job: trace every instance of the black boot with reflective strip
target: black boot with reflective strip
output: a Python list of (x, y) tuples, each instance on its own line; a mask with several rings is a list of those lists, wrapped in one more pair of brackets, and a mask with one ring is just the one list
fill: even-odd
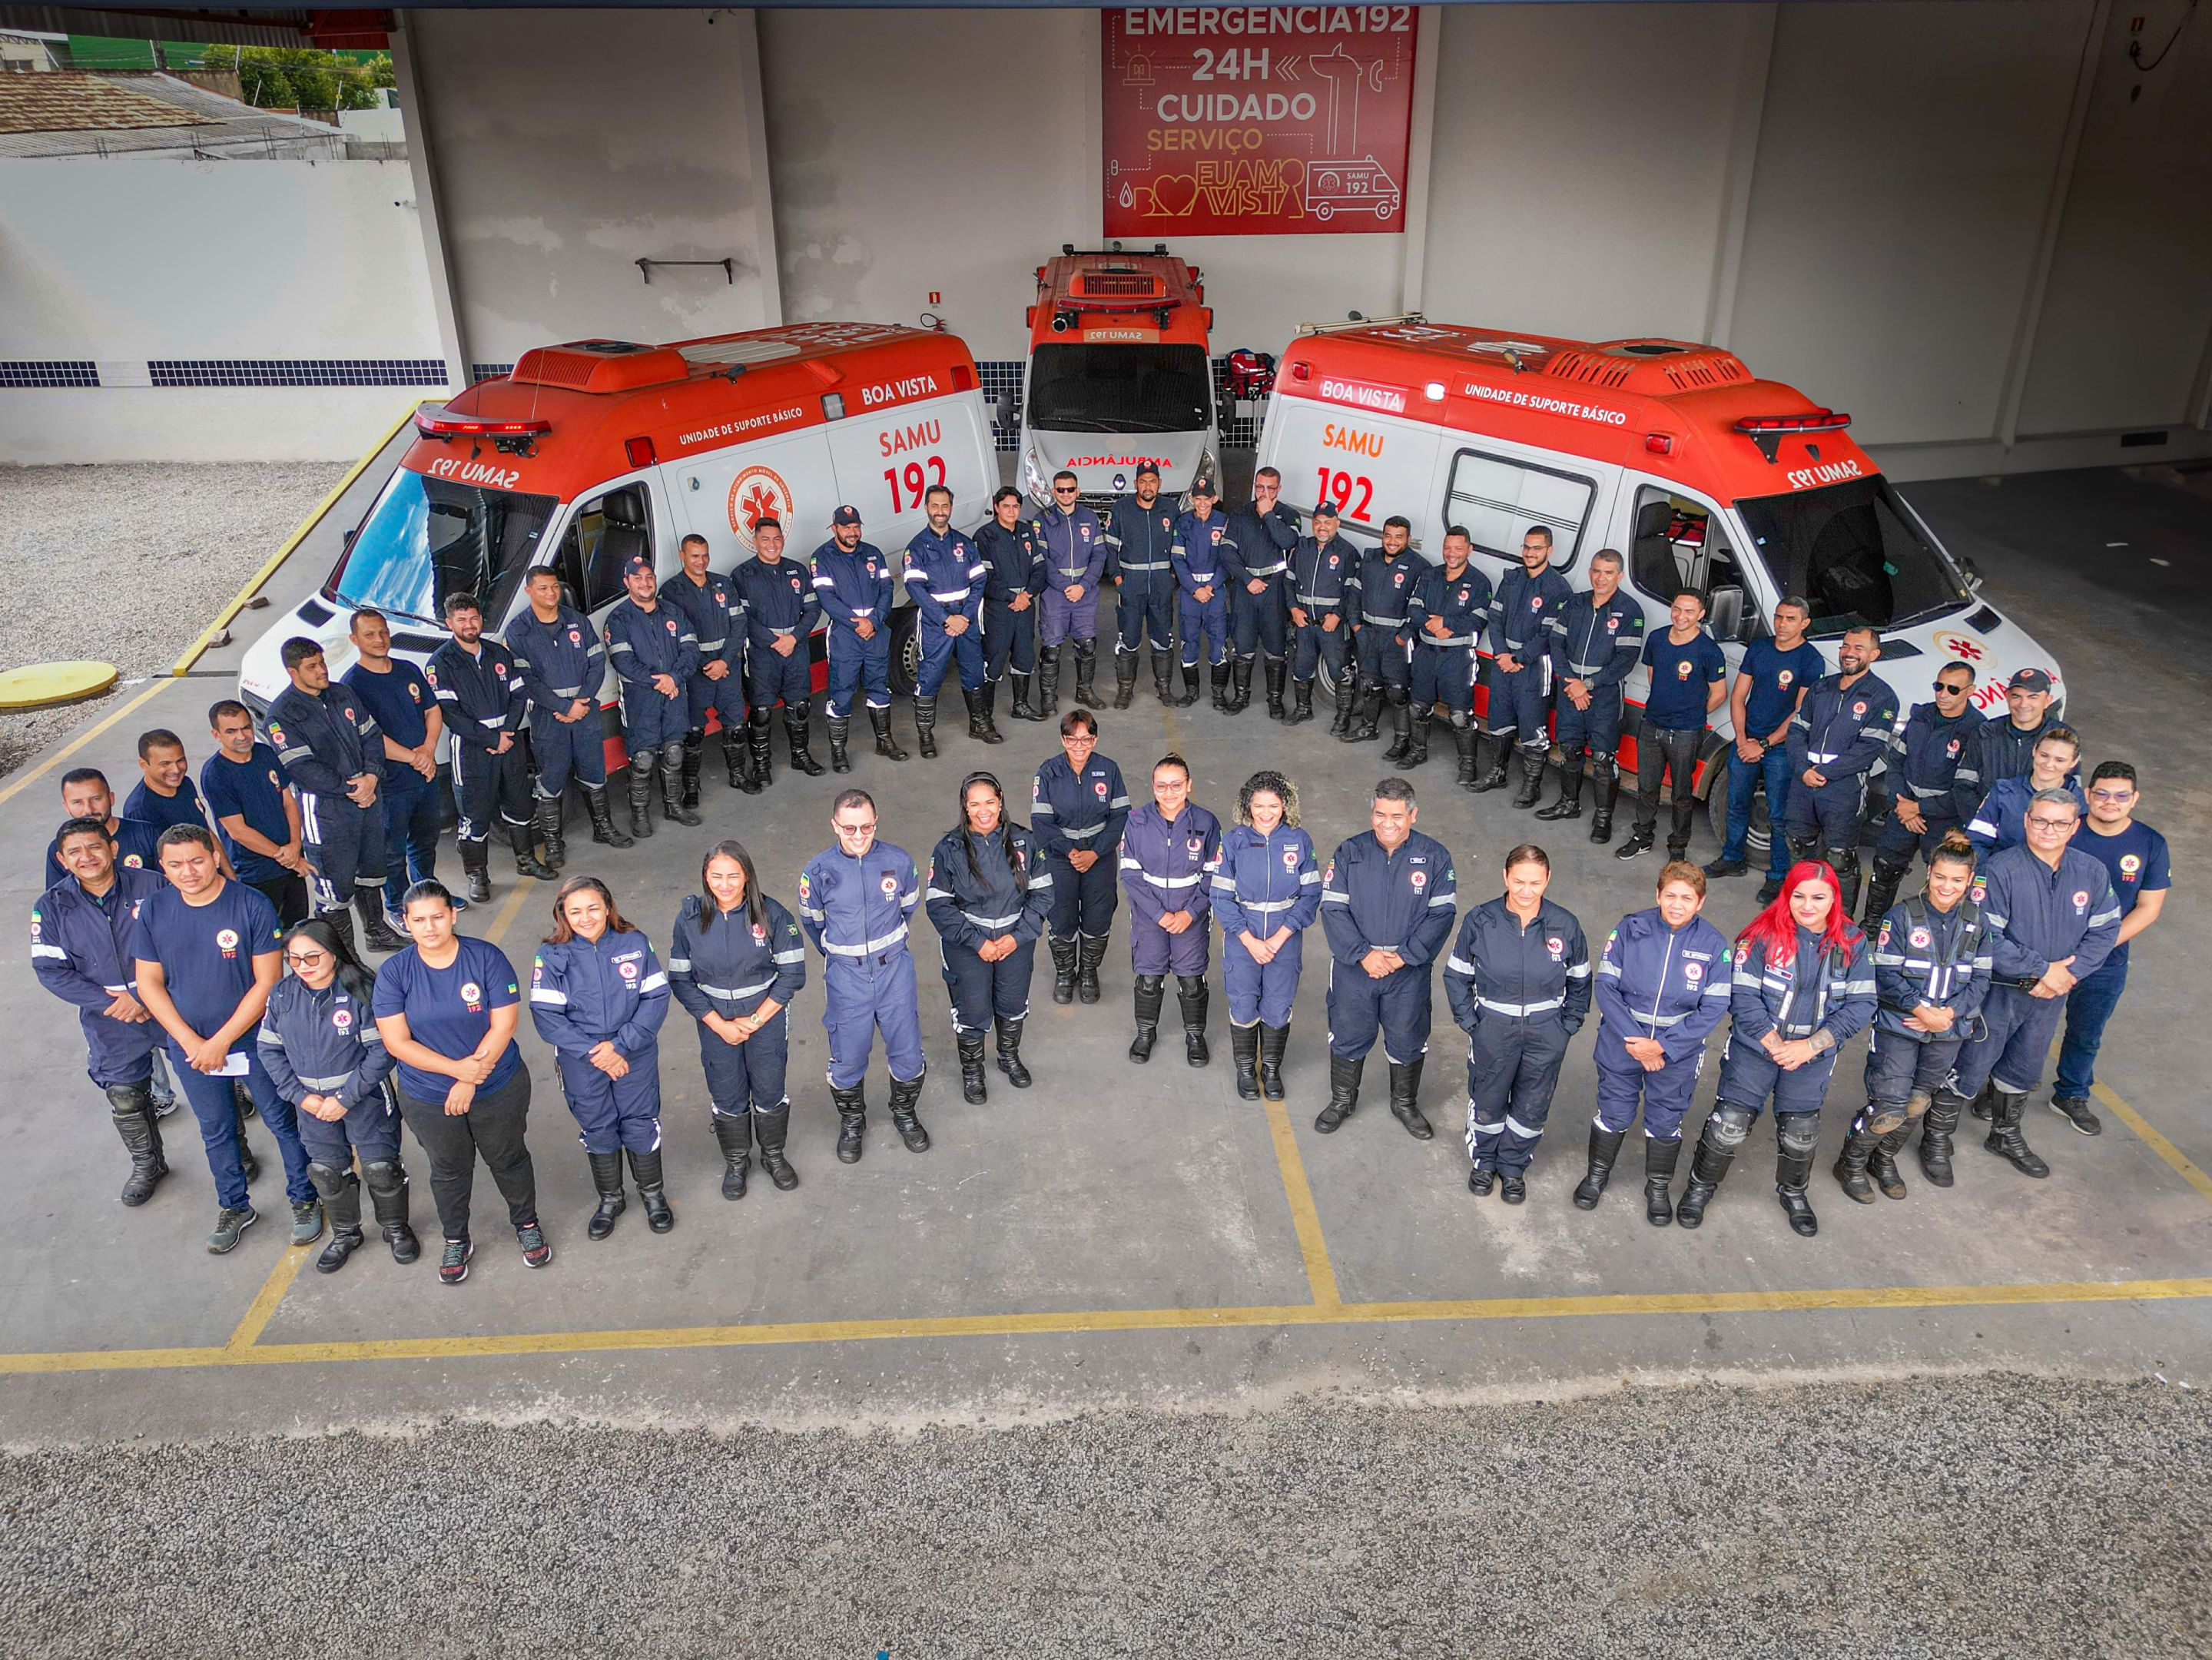
[(1116, 686), (1112, 707), (1119, 711), (1130, 708), (1133, 702), (1139, 666), (1134, 652), (1123, 652), (1116, 654), (1115, 664)]
[(120, 1202), (128, 1208), (142, 1206), (151, 1197), (161, 1179), (168, 1173), (158, 1122), (153, 1110), (149, 1083), (105, 1085), (104, 1092), (111, 1108), (112, 1121), (131, 1160), (131, 1171), (119, 1195)]
[(1379, 737), (1379, 722), (1385, 694), (1380, 688), (1369, 688), (1359, 693), (1357, 710), (1339, 739), (1340, 742), (1357, 743), (1374, 740)]
[(1964, 1098), (1948, 1090), (1938, 1090), (1923, 1118), (1917, 1157), (1924, 1176), (1933, 1186), (1947, 1189), (1954, 1184), (1953, 1152), (1954, 1137), (1966, 1102)]
[[(934, 738), (937, 716), (937, 698), (933, 696), (926, 696), (917, 694), (914, 700), (914, 715), (918, 741), (918, 752), (922, 758), (936, 758), (940, 751)], [(888, 734), (888, 711), (884, 727), (878, 729), (878, 753), (884, 753), (883, 745)], [(871, 719), (873, 723), (875, 711), (871, 711)]]
[(1674, 1216), (1670, 1189), (1680, 1149), (1680, 1139), (1663, 1140), (1646, 1135), (1644, 1149), (1645, 1199), (1648, 1221), (1656, 1227), (1671, 1225)]
[(982, 1104), (988, 1101), (988, 1088), (984, 1031), (956, 1028), (956, 1043), (962, 1082), (963, 1101), (969, 1104)]
[(419, 1241), (410, 1224), (409, 1183), (404, 1167), (395, 1160), (378, 1160), (365, 1164), (362, 1175), (369, 1193), (374, 1219), (395, 1262), (404, 1266), (416, 1262), (422, 1253)]
[(1024, 1023), (1022, 1019), (1000, 1017), (996, 1023), (996, 1065), (1014, 1088), (1024, 1089), (1030, 1087), (1034, 1078), (1022, 1060), (1020, 1048)]
[(565, 865), (564, 802), (561, 797), (538, 796), (533, 799), (532, 829), (541, 847), (544, 862), (556, 873)]
[(633, 847), (634, 840), (617, 828), (613, 818), (611, 796), (605, 787), (586, 787), (584, 794), (593, 842), (619, 849)]
[(890, 1116), (907, 1150), (916, 1154), (928, 1151), (932, 1140), (919, 1119), (916, 1109), (925, 1077), (919, 1074), (911, 1079), (891, 1079), (889, 1107)]
[(1243, 1099), (1260, 1099), (1261, 1092), (1258, 1079), (1259, 1026), (1240, 1026), (1231, 1023), (1232, 1059), (1235, 1085), (1237, 1095)]
[(311, 1162), (307, 1173), (321, 1202), (331, 1229), (331, 1237), (313, 1265), (318, 1272), (327, 1275), (342, 1269), (349, 1257), (366, 1242), (361, 1222), (360, 1181), (350, 1169), (342, 1171), (319, 1162)]
[(996, 745), (1005, 741), (1004, 734), (996, 727), (993, 706), (995, 699), (995, 682), (987, 682), (983, 686), (963, 692), (969, 715), (969, 735), (971, 739), (988, 745)]
[(1210, 996), (1207, 982), (1203, 975), (1177, 976), (1178, 1003), (1184, 1030), (1187, 1063), (1193, 1067), (1202, 1067), (1209, 1064), (1211, 1056), (1206, 1035)]
[(671, 749), (664, 749), (660, 753), (658, 769), (663, 812), (667, 818), (686, 827), (696, 827), (703, 823), (702, 816), (684, 802), (679, 773), (693, 752), (693, 746), (687, 743), (684, 745), (682, 756), (678, 756)]
[(750, 1116), (754, 1119), (763, 1171), (779, 1191), (790, 1191), (799, 1184), (799, 1174), (787, 1160), (785, 1152), (788, 1129), (789, 1109), (787, 1103), (771, 1109), (755, 1107)]
[(1356, 681), (1348, 663), (1334, 678), (1333, 715), (1329, 730), (1331, 735), (1342, 739), (1348, 732), (1354, 719), (1354, 710), (1358, 697)]
[(1315, 1120), (1315, 1129), (1321, 1134), (1333, 1134), (1356, 1109), (1364, 1057), (1348, 1057), (1329, 1050), (1330, 1098)]
[(746, 728), (725, 727), (720, 737), (729, 786), (732, 788), (747, 794), (758, 794), (763, 787), (763, 781), (756, 775)]
[(1258, 1076), (1261, 1093), (1267, 1100), (1280, 1102), (1285, 1098), (1282, 1067), (1290, 1031), (1288, 1024), (1279, 1027), (1262, 1025), (1260, 1029)]
[(787, 738), (791, 765), (793, 770), (807, 776), (822, 776), (826, 769), (810, 752), (811, 700), (801, 703), (795, 710), (787, 706), (785, 719)]
[(463, 871), (466, 897), (471, 904), (484, 904), (491, 899), (492, 889), (489, 876), (489, 849), (486, 842), (463, 841), (459, 843), (459, 851)]
[(1425, 1141), (1432, 1138), (1433, 1128), (1417, 1104), (1425, 1059), (1418, 1056), (1407, 1062), (1389, 1061), (1389, 1109), (1414, 1139)]
[(1897, 1155), (1910, 1131), (1911, 1123), (1909, 1120), (1881, 1138), (1869, 1158), (1868, 1168), (1875, 1184), (1883, 1195), (1893, 1200), (1904, 1200), (1909, 1193), (1897, 1165)]
[(1990, 1131), (1984, 1144), (1986, 1149), (2005, 1158), (2023, 1174), (2038, 1179), (2049, 1177), (2049, 1165), (2027, 1145), (2021, 1128), (2027, 1097), (2025, 1092), (1996, 1091), (1990, 1120)]
[(1078, 968), (1075, 988), (1078, 1001), (1093, 1006), (1101, 1000), (1102, 992), (1098, 973), (1109, 943), (1106, 936), (1078, 935)]
[[(890, 709), (869, 708), (867, 714), (878, 756), (892, 762), (902, 762), (909, 757), (908, 752), (898, 745), (892, 733)], [(933, 701), (931, 719), (933, 728), (934, 708)]]
[(1148, 1061), (1157, 1042), (1158, 1023), (1164, 998), (1165, 976), (1137, 975), (1133, 979), (1133, 1000), (1136, 1031), (1127, 1054), (1131, 1061), (1141, 1064)]
[(1285, 724), (1301, 724), (1311, 721), (1314, 717), (1313, 705), (1314, 683), (1309, 680), (1293, 680), (1291, 684), (1292, 706), (1285, 719)]
[(1877, 1198), (1869, 1175), (1869, 1162), (1882, 1138), (1868, 1128), (1868, 1115), (1863, 1111), (1852, 1123), (1832, 1171), (1846, 1197), (1857, 1204), (1873, 1205)]
[(854, 1164), (860, 1160), (863, 1152), (866, 1111), (864, 1082), (846, 1091), (832, 1086), (832, 1102), (839, 1116), (839, 1132), (836, 1146), (836, 1156), (842, 1163)]
[(629, 1154), (629, 1168), (637, 1185), (641, 1204), (646, 1212), (648, 1227), (655, 1233), (666, 1233), (675, 1226), (676, 1217), (665, 1196), (661, 1152), (657, 1149), (648, 1152), (631, 1151)]
[(1690, 1177), (1675, 1213), (1678, 1225), (1688, 1230), (1702, 1225), (1706, 1209), (1729, 1171), (1736, 1150), (1748, 1134), (1754, 1116), (1745, 1108), (1723, 1103), (1716, 1104), (1705, 1122), (1692, 1159)]
[[(848, 745), (851, 725), (850, 719), (830, 715), (825, 718), (830, 772), (840, 775), (849, 773), (851, 767), (848, 752)], [(793, 765), (798, 765), (796, 751)]]
[(627, 797), (632, 836), (640, 839), (650, 838), (655, 832), (651, 812), (656, 753), (649, 749), (631, 751), (628, 765)]
[(683, 744), (680, 764), (680, 802), (686, 809), (697, 809), (702, 800), (702, 782), (707, 733), (702, 727), (687, 733)]
[(1817, 1115), (1810, 1113), (1777, 1115), (1778, 1151), (1776, 1183), (1778, 1200), (1792, 1229), (1801, 1237), (1812, 1237), (1817, 1235), (1818, 1223), (1807, 1191), (1816, 1150)]
[(617, 1219), (627, 1208), (622, 1155), (619, 1151), (608, 1153), (587, 1152), (586, 1156), (599, 1202), (587, 1224), (587, 1237), (593, 1240), (604, 1240), (612, 1233)]
[(1601, 1201), (1626, 1138), (1626, 1133), (1609, 1131), (1594, 1122), (1589, 1134), (1586, 1175), (1571, 1195), (1576, 1207), (1587, 1211), (1595, 1209)]
[(745, 1196), (750, 1159), (752, 1122), (750, 1112), (732, 1116), (715, 1111), (711, 1116), (714, 1129), (725, 1165), (720, 1190), (725, 1200), (737, 1201)]
[(1054, 969), (1052, 998), (1054, 1004), (1069, 1005), (1074, 1001), (1078, 964), (1078, 939), (1073, 937), (1065, 939), (1048, 936), (1048, 942)]

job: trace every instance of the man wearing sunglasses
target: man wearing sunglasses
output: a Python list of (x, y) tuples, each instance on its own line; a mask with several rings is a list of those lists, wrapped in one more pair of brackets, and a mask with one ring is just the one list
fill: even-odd
[(2081, 1134), (2094, 1135), (2102, 1128), (2087, 1100), (2094, 1084), (2094, 1065), (2106, 1026), (2126, 986), (2130, 943), (2159, 920), (2170, 884), (2168, 848), (2163, 835), (2132, 817), (2140, 800), (2136, 774), (2130, 763), (2107, 760), (2094, 769), (2087, 791), (2087, 817), (2071, 845), (2106, 866), (2123, 912), (2116, 943), (2101, 968), (2081, 979), (2067, 997), (2065, 1030), (2051, 1105)]
[(1041, 597), (1038, 637), (1041, 714), (1056, 714), (1063, 648), (1072, 646), (1074, 662), (1074, 701), (1094, 710), (1099, 706), (1094, 684), (1098, 596), (1108, 556), (1105, 532), (1094, 513), (1080, 502), (1077, 476), (1063, 470), (1052, 481), (1053, 501), (1032, 523), (1044, 551), (1045, 586)]
[(1875, 860), (1864, 916), (1869, 927), (1877, 927), (1892, 906), (1916, 854), (1925, 858), (1949, 829), (1960, 823), (1954, 789), (1958, 769), (1975, 742), (1984, 721), (1972, 705), (1976, 672), (1962, 660), (1946, 662), (1934, 679), (1935, 701), (1913, 706), (1905, 722), (1890, 740), (1886, 769), (1891, 809), (1876, 837)]

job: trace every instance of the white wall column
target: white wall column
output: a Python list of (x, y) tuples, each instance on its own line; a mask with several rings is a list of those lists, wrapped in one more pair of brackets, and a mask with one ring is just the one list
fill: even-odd
[(441, 210), (428, 100), (424, 95), (422, 68), (410, 26), (410, 13), (398, 11), (390, 38), (395, 78), (401, 102), (410, 166), (435, 319), (451, 389), (458, 392), (471, 385), (472, 371), (459, 307), (449, 241)]

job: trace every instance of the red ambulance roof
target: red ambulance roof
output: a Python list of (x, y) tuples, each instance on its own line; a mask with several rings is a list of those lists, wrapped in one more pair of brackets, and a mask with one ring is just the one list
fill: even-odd
[(892, 325), (816, 321), (653, 346), (599, 339), (540, 348), (526, 353), (509, 377), (478, 383), (418, 420), (418, 431), (430, 425), (543, 422), (547, 429), (534, 435), (417, 438), (402, 465), (428, 475), (569, 499), (639, 467), (824, 423), (830, 419), (975, 390), (979, 384), (972, 356), (957, 336)]
[(1847, 421), (1782, 383), (1756, 379), (1736, 355), (1717, 347), (1662, 339), (1586, 342), (1413, 320), (1336, 329), (1299, 337), (1284, 352), (1275, 388), (1282, 395), (1384, 414), (1634, 467), (1717, 495), (1725, 503), (1875, 475), (1879, 468), (1840, 429)]
[(1060, 254), (1036, 269), (1037, 301), (1029, 311), (1032, 348), (1054, 342), (1207, 344), (1210, 314), (1204, 307), (1200, 273), (1179, 258), (1160, 253), (1096, 252)]

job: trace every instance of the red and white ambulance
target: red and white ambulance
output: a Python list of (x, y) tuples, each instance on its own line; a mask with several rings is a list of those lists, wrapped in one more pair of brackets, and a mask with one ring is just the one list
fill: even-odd
[[(374, 606), (392, 618), (396, 650), (419, 661), (442, 642), (442, 599), (457, 589), (477, 593), (493, 632), (526, 605), (520, 578), (533, 563), (556, 564), (576, 605), (599, 619), (623, 594), (620, 569), (639, 550), (671, 575), (685, 534), (706, 535), (720, 571), (751, 556), (754, 526), (767, 515), (785, 524), (787, 556), (804, 562), (828, 536), (830, 512), (848, 502), (861, 510), (868, 538), (894, 557), (924, 524), (923, 492), (939, 483), (953, 490), (956, 524), (980, 523), (1000, 476), (975, 361), (957, 337), (897, 325), (817, 321), (657, 346), (596, 339), (532, 350), (506, 378), (481, 383), (416, 417), (417, 437), (370, 508), (321, 591), (277, 620), (246, 655), (240, 692), (258, 714), (287, 683), (279, 656), (283, 640), (299, 634), (324, 642), (334, 675), (350, 665), (348, 620), (355, 606)], [(912, 611), (899, 584), (893, 667), (911, 680)], [(612, 730), (613, 682), (602, 695)]]
[[(1845, 431), (1850, 420), (1778, 382), (1759, 380), (1729, 350), (1662, 338), (1595, 344), (1433, 323), (1419, 317), (1308, 327), (1281, 355), (1259, 456), (1282, 473), (1285, 500), (1306, 513), (1326, 495), (1354, 538), (1371, 543), (1393, 514), (1413, 522), (1417, 546), (1434, 559), (1448, 525), (1467, 527), (1486, 576), (1498, 581), (1531, 524), (1554, 532), (1554, 567), (1583, 589), (1591, 555), (1609, 546), (1625, 556), (1624, 590), (1641, 600), (1650, 632), (1667, 628), (1669, 602), (1686, 588), (1706, 596), (1709, 628), (1735, 666), (1786, 594), (1810, 600), (1813, 635), (1833, 667), (1835, 642), (1849, 625), (1873, 624), (1884, 642), (1878, 670), (1907, 707), (1929, 699), (1936, 670), (1954, 658), (1973, 665), (1984, 711), (2003, 709), (2003, 682), (2020, 667), (2042, 667), (2064, 695), (2056, 660), (1979, 593), (1979, 576), (1948, 551)], [(1733, 739), (1723, 705), (1707, 746), (1709, 758)], [(1628, 702), (1640, 708), (1646, 678), (1641, 670), (1628, 685)], [(1721, 769), (1705, 767), (1698, 788), (1708, 794)]]
[(1160, 469), (1163, 493), (1180, 496), (1196, 476), (1218, 473), (1219, 445), (1214, 381), (1208, 342), (1212, 319), (1199, 271), (1157, 245), (1150, 253), (1124, 253), (1117, 244), (1109, 251), (1078, 252), (1072, 245), (1036, 271), (1037, 297), (1025, 314), (1031, 337), (1022, 409), (1018, 472), (1021, 485), (1036, 502), (1050, 503), (1050, 478), (1060, 470), (1073, 471), (1086, 502), (1099, 508), (1133, 489), (1135, 466), (1148, 460)]

